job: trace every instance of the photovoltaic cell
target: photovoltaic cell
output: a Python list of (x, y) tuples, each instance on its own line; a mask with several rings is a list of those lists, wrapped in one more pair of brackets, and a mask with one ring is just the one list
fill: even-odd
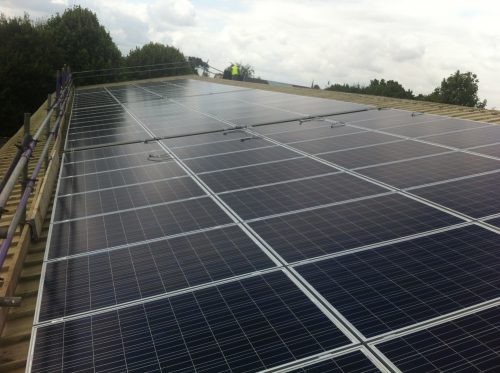
[(498, 213), (500, 213), (500, 172), (494, 173), (435, 185), (411, 190), (411, 193), (460, 212), (475, 218), (479, 218)]
[(500, 142), (500, 127), (493, 125), (491, 125), (486, 127), (480, 128), (474, 130), (464, 131), (425, 137), (424, 140), (434, 143), (441, 144), (458, 148), (466, 148)]
[(281, 216), (253, 222), (250, 225), (262, 238), (288, 262), (292, 262), (327, 254), (340, 252), (345, 250), (398, 238), (447, 226), (461, 222), (458, 218), (400, 195), (393, 194), (354, 202)]
[(455, 118), (443, 119), (443, 117), (436, 117), (436, 121), (411, 125), (394, 127), (395, 128), (385, 128), (384, 132), (411, 137), (419, 137), (435, 135), (447, 132), (471, 129), (475, 129), (485, 125), (483, 124), (470, 121), (457, 119)]
[(253, 372), (290, 362), (311, 355), (349, 344), (350, 340), (280, 271), (143, 304), (61, 323), (38, 328), (31, 372), (57, 372), (66, 370), (163, 371), (167, 372), (208, 371), (224, 372), (237, 371)]
[(141, 142), (132, 144), (99, 148), (65, 153), (65, 163), (74, 162), (89, 162), (93, 160), (111, 157), (124, 156), (131, 154), (141, 153), (150, 151), (155, 153), (157, 152), (164, 151), (154, 142), (145, 143)]
[(500, 218), (493, 218), (495, 219), (487, 220), (487, 224), (488, 223), (496, 227), (500, 228)]
[(412, 160), (386, 165), (376, 166), (359, 170), (358, 172), (393, 186), (400, 188), (404, 188), (421, 185), (484, 172), (500, 169), (500, 161), (480, 157), (464, 153), (455, 152), (421, 159)]
[(401, 371), (406, 372), (493, 372), (500, 370), (500, 307), (496, 306), (455, 320), (446, 322), (405, 336), (382, 343), (377, 346)]
[(500, 144), (496, 144), (494, 145), (483, 146), (476, 148), (470, 150), (474, 152), (482, 154), (492, 156), (499, 158), (500, 158)]
[(350, 169), (383, 163), (401, 160), (409, 158), (425, 156), (449, 151), (447, 149), (409, 140), (371, 146), (350, 150), (340, 151), (319, 155), (320, 158)]
[(97, 309), (202, 284), (273, 267), (273, 263), (265, 253), (237, 226), (225, 228), (125, 248), (76, 258), (48, 263), (46, 269), (41, 308), (39, 320), (43, 321)]
[(267, 135), (270, 137), (280, 142), (286, 143), (300, 141), (319, 139), (322, 139), (326, 137), (331, 137), (353, 133), (358, 133), (364, 131), (359, 129), (351, 127), (345, 126), (338, 126), (331, 128), (327, 122), (319, 122), (323, 123), (323, 127), (319, 128), (311, 128), (308, 121), (301, 126), (301, 130), (296, 130), (274, 134)]
[(167, 236), (230, 223), (231, 219), (208, 197), (133, 210), (62, 223), (53, 224), (49, 249), (49, 259), (70, 255), (79, 254), (121, 245), (130, 244), (140, 241), (159, 238)]
[[(274, 144), (266, 140), (258, 138), (254, 138), (243, 141), (239, 139), (232, 141), (220, 141), (212, 143), (179, 148), (173, 148), (172, 150), (176, 155), (182, 159), (195, 157), (199, 157), (218, 154), (251, 149), (266, 147), (274, 145)], [(220, 140), (231, 139), (227, 138), (221, 134), (218, 134)], [(248, 138), (249, 134), (243, 137)]]
[(227, 170), (200, 175), (200, 177), (215, 193), (226, 191), (276, 182), (333, 172), (337, 169), (308, 158), (298, 158), (300, 159), (287, 160), (261, 165), (250, 166), (242, 168)]
[(324, 139), (293, 143), (288, 144), (295, 148), (313, 154), (335, 151), (345, 149), (374, 144), (398, 140), (398, 138), (393, 136), (371, 132), (360, 132), (362, 133), (349, 134), (342, 136), (333, 137)]
[(55, 222), (62, 220), (81, 218), (87, 216), (100, 214), (141, 207), (195, 197), (205, 195), (205, 192), (188, 176), (179, 178), (135, 185), (120, 188), (108, 189), (99, 191), (59, 197), (54, 217)]
[(215, 171), (216, 170), (245, 166), (266, 162), (300, 157), (300, 154), (279, 146), (274, 146), (260, 149), (244, 151), (220, 155), (185, 160), (185, 164), (195, 173)]
[(326, 204), (386, 192), (385, 189), (345, 173), (336, 174), (295, 181), (263, 187), (243, 190), (220, 195), (223, 200), (241, 217), (246, 220)]
[(165, 156), (167, 161), (172, 159), (163, 151), (158, 150), (153, 152), (145, 152), (120, 156), (113, 156), (96, 160), (92, 160), (83, 162), (71, 163), (64, 163), (61, 177), (75, 176), (79, 175), (113, 170), (139, 166), (143, 165), (148, 166), (155, 163), (159, 163), (162, 159), (158, 157), (159, 161), (152, 161), (149, 157), (150, 154), (156, 156)]
[(142, 166), (138, 166), (131, 168), (115, 170), (111, 171), (65, 178), (60, 180), (59, 191), (58, 195), (63, 195), (75, 193), (87, 192), (105, 188), (119, 187), (131, 184), (141, 183), (147, 181), (157, 180), (187, 175), (175, 161), (168, 161), (166, 162), (153, 162), (149, 165)]
[(462, 228), (360, 252), (308, 264), (296, 268), (303, 277), (362, 333), (368, 337), (388, 332), (493, 299), (500, 296), (500, 258), (498, 254), (500, 247), (500, 235), (476, 226), (469, 226)]
[(290, 371), (294, 373), (377, 373), (381, 371), (360, 351), (356, 351), (343, 355), (298, 369)]

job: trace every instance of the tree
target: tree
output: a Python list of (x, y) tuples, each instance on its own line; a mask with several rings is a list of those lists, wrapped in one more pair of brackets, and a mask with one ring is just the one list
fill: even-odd
[(104, 27), (99, 22), (95, 13), (85, 8), (78, 6), (74, 6), (73, 8), (65, 10), (62, 15), (57, 14), (48, 19), (45, 27), (50, 33), (55, 46), (60, 49), (63, 56), (62, 62), (67, 64), (75, 71), (103, 69), (120, 66), (122, 57), (121, 53), (109, 34)]
[(399, 83), (397, 81), (391, 80), (386, 81), (385, 79), (377, 80), (379, 79), (373, 79), (368, 86), (362, 86), (359, 84), (354, 85), (344, 84), (340, 84), (336, 83), (325, 89), (328, 90), (355, 93), (357, 93), (389, 97), (409, 99), (413, 99), (414, 97), (412, 90), (405, 90), (403, 86)]
[[(247, 78), (254, 78), (254, 74), (255, 74), (254, 68), (250, 65), (239, 62), (240, 63), (235, 63), (238, 65), (239, 69), (239, 80), (244, 80)], [(224, 69), (223, 78), (226, 79), (232, 79), (232, 74), (231, 72), (233, 64), (232, 62), (229, 66)]]
[(48, 93), (55, 90), (55, 72), (62, 58), (60, 52), (52, 43), (49, 35), (42, 25), (35, 25), (26, 13), (23, 17), (16, 17), (8, 19), (3, 15), (0, 16), (0, 61), (0, 127), (2, 136), (12, 136), (22, 124), (24, 112), (34, 112), (46, 98)]
[(142, 74), (146, 77), (171, 76), (176, 75), (189, 74), (193, 72), (185, 57), (177, 48), (159, 43), (151, 42), (139, 48), (137, 48), (131, 51), (125, 59), (126, 65), (130, 67), (137, 66), (144, 66)]
[(478, 86), (479, 80), (476, 74), (470, 72), (462, 73), (458, 70), (447, 78), (442, 80), (441, 86), (436, 88), (432, 93), (427, 96), (420, 97), (420, 99), (463, 106), (482, 108), (486, 106), (487, 100), (480, 101), (478, 94)]
[(188, 59), (189, 64), (191, 67), (193, 71), (193, 73), (198, 73), (198, 69), (201, 69), (202, 71), (201, 75), (204, 76), (208, 76), (208, 72), (209, 68), (208, 62), (204, 62), (201, 58), (197, 57), (189, 56)]

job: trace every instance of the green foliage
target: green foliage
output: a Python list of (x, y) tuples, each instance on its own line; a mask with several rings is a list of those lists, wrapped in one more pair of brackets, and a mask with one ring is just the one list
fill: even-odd
[(121, 53), (104, 27), (99, 24), (96, 14), (89, 10), (75, 5), (73, 8), (65, 10), (62, 16), (58, 14), (48, 19), (45, 27), (50, 33), (57, 48), (59, 48), (63, 56), (63, 61), (71, 67), (73, 71), (91, 70), (118, 67), (121, 62)]
[(135, 76), (135, 78), (144, 77), (174, 76), (175, 75), (191, 74), (193, 72), (184, 55), (176, 48), (158, 43), (151, 42), (139, 48), (137, 48), (131, 51), (125, 59), (126, 66), (150, 66), (142, 72), (142, 76)]
[(8, 19), (1, 14), (0, 19), (0, 64), (0, 126), (1, 136), (11, 136), (22, 124), (24, 112), (33, 112), (46, 98), (48, 93), (55, 90), (55, 72), (62, 57), (60, 51), (51, 43), (50, 34), (42, 25), (35, 25), (27, 16)]
[(447, 78), (442, 80), (441, 86), (436, 88), (430, 95), (419, 95), (416, 99), (437, 102), (471, 107), (484, 108), (487, 102), (486, 100), (480, 101), (478, 94), (478, 85), (479, 81), (476, 74), (470, 72), (462, 73), (458, 70)]
[[(235, 63), (238, 65), (239, 69), (239, 73), (238, 80), (245, 80), (248, 78), (254, 78), (254, 74), (255, 74), (254, 68), (250, 65), (239, 62), (240, 63)], [(229, 66), (224, 69), (223, 78), (226, 79), (232, 79), (231, 69), (232, 69), (233, 64), (232, 62)]]
[(200, 68), (202, 71), (201, 75), (204, 76), (208, 76), (209, 68), (210, 67), (207, 62), (204, 62), (201, 58), (197, 57), (189, 56), (188, 59), (189, 64), (191, 67), (193, 71), (193, 73), (197, 73)]
[(379, 79), (373, 79), (368, 86), (364, 87), (359, 85), (340, 84), (336, 83), (325, 89), (327, 90), (354, 93), (356, 93), (381, 96), (398, 98), (409, 99), (415, 98), (411, 90), (405, 90), (403, 86), (399, 83), (397, 81), (391, 80), (386, 81), (385, 79), (377, 80)]

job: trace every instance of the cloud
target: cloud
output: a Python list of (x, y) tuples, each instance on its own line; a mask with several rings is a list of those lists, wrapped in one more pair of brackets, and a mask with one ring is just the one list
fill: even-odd
[[(457, 70), (475, 72), (480, 80), (480, 98), (486, 98), (494, 106), (500, 106), (500, 87), (498, 83), (500, 54), (500, 36), (497, 23), (500, 12), (500, 3), (484, 0), (471, 3), (465, 0), (423, 0), (416, 2), (393, 0), (333, 0), (329, 1), (273, 0), (149, 0), (81, 0), (79, 4), (92, 9), (107, 28), (123, 53), (151, 41), (166, 43), (177, 47), (187, 55), (197, 56), (209, 61), (212, 66), (222, 69), (234, 61), (249, 63), (254, 67), (257, 75), (274, 80), (309, 85), (313, 79), (323, 87), (327, 82), (354, 83), (367, 83), (374, 78), (395, 79), (416, 93), (429, 93), (446, 77)], [(37, 15), (63, 10), (62, 0), (48, 2), (22, 0), (0, 1), (1, 9), (22, 15), (24, 10)]]

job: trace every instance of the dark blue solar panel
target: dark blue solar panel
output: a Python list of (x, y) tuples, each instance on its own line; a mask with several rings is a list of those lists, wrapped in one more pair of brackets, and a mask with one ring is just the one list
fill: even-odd
[(131, 184), (135, 184), (147, 181), (165, 179), (173, 177), (182, 176), (186, 174), (180, 166), (175, 161), (169, 161), (165, 162), (151, 162), (151, 164), (140, 167), (136, 167), (111, 171), (71, 177), (60, 179), (58, 194), (62, 195), (92, 191), (100, 189), (124, 186)]
[(497, 306), (486, 310), (451, 321), (446, 322), (439, 325), (382, 343), (377, 346), (402, 372), (447, 372), (451, 373), (460, 372), (495, 372), (500, 371), (500, 307)]
[(454, 152), (452, 153), (396, 163), (392, 164), (370, 167), (365, 169), (359, 170), (360, 173), (396, 187), (403, 188), (451, 179), (480, 173), (493, 170), (500, 169), (500, 161), (480, 157), (463, 153)]
[(202, 372), (206, 371), (223, 372), (238, 371), (253, 372), (290, 362), (307, 356), (350, 344), (350, 340), (280, 271), (160, 300), (48, 326), (38, 329), (31, 372), (51, 372), (80, 369), (126, 371)]
[(49, 250), (49, 258), (53, 258), (82, 253), (162, 237), (225, 224), (232, 222), (228, 215), (208, 197), (204, 197), (181, 202), (177, 202), (151, 207), (142, 208), (135, 210), (61, 223), (53, 224)]
[(209, 173), (199, 176), (215, 193), (277, 182), (334, 172), (338, 169), (321, 163), (312, 159), (304, 157), (299, 159), (287, 160), (262, 165), (258, 165), (235, 169)]
[(411, 190), (411, 193), (473, 217), (479, 218), (498, 213), (500, 213), (500, 172), (459, 180)]
[[(92, 173), (108, 171), (139, 166), (148, 166), (154, 163), (148, 155), (158, 156), (156, 157), (163, 156), (166, 161), (170, 158), (163, 152), (157, 151), (151, 151), (149, 152), (145, 151), (140, 153), (127, 155), (106, 157), (101, 159), (75, 163), (65, 163), (63, 167), (62, 177), (66, 177)], [(157, 159), (160, 161), (163, 159), (159, 158)]]
[[(226, 137), (219, 133), (220, 141), (209, 143), (184, 147), (172, 148), (172, 151), (179, 157), (183, 159), (186, 158), (198, 157), (244, 150), (266, 147), (274, 145), (274, 144), (266, 140), (258, 138), (254, 138), (243, 141), (241, 139), (237, 139), (230, 141), (221, 141), (224, 140), (233, 138), (231, 133), (227, 133)], [(241, 138), (248, 138), (251, 135), (247, 135)]]
[(402, 141), (379, 145), (372, 146), (350, 150), (340, 151), (319, 155), (320, 158), (350, 169), (360, 167), (401, 160), (409, 158), (425, 156), (449, 151), (447, 149), (409, 140), (410, 141)]
[(54, 216), (54, 221), (79, 218), (94, 215), (147, 206), (150, 205), (163, 203), (205, 195), (205, 193), (190, 177), (183, 177), (179, 178), (147, 183), (143, 183), (136, 185), (66, 196), (59, 197), (57, 202), (56, 209)]
[(288, 262), (292, 262), (331, 253), (401, 237), (447, 226), (462, 221), (455, 217), (405, 197), (393, 194), (344, 204), (281, 216), (253, 222), (250, 226), (263, 238)]
[(246, 220), (315, 206), (387, 192), (387, 190), (376, 185), (344, 173), (336, 174), (272, 185), (264, 187), (249, 189), (219, 195), (239, 216)]
[(100, 159), (112, 157), (123, 156), (130, 154), (145, 153), (149, 152), (153, 153), (157, 153), (161, 151), (161, 148), (154, 142), (144, 143), (138, 143), (125, 145), (105, 147), (99, 148), (65, 153), (65, 162), (83, 162), (88, 163), (95, 159)]
[(487, 223), (488, 223), (496, 227), (500, 228), (500, 218), (493, 218), (495, 219), (488, 220)]
[(300, 150), (313, 154), (328, 152), (368, 145), (389, 142), (398, 140), (398, 138), (393, 136), (372, 132), (361, 132), (363, 133), (347, 134), (347, 135), (308, 141), (294, 143), (290, 143), (291, 146)]
[(325, 260), (297, 267), (300, 274), (359, 330), (368, 337), (388, 332), (496, 298), (500, 296), (500, 235), (476, 226), (469, 226), (434, 235)]
[(458, 148), (466, 148), (500, 142), (500, 127), (493, 125), (486, 127), (470, 130), (432, 136), (423, 138), (425, 140), (434, 143), (441, 144)]
[(279, 146), (273, 146), (260, 149), (236, 152), (232, 153), (215, 156), (207, 156), (207, 157), (185, 160), (185, 164), (195, 173), (204, 172), (208, 172), (216, 170), (244, 166), (266, 162), (300, 157), (300, 154)]
[(273, 263), (269, 258), (240, 228), (234, 226), (146, 244), (126, 247), (122, 249), (54, 262), (47, 263), (39, 321), (43, 321), (97, 309), (197, 285), (272, 267)]
[(360, 351), (355, 351), (350, 353), (343, 355), (314, 364), (298, 369), (289, 371), (295, 373), (377, 373), (381, 371)]
[(453, 131), (478, 128), (484, 125), (480, 123), (452, 118), (443, 119), (443, 117), (435, 117), (436, 120), (430, 122), (392, 128), (385, 128), (384, 132), (411, 137), (415, 137), (428, 136)]
[[(302, 126), (300, 131), (295, 127), (293, 131), (267, 135), (270, 136), (269, 137), (281, 142), (286, 143), (298, 141), (310, 140), (317, 139), (321, 139), (327, 137), (333, 137), (347, 134), (352, 133), (358, 133), (364, 131), (359, 129), (347, 126), (338, 126), (331, 128), (328, 122), (322, 122), (324, 127), (318, 128), (310, 127), (309, 122), (305, 122)], [(260, 127), (255, 127), (258, 129)]]
[(493, 145), (478, 147), (470, 150), (474, 152), (482, 154), (492, 156), (499, 158), (500, 158), (500, 144), (495, 144), (497, 145)]

